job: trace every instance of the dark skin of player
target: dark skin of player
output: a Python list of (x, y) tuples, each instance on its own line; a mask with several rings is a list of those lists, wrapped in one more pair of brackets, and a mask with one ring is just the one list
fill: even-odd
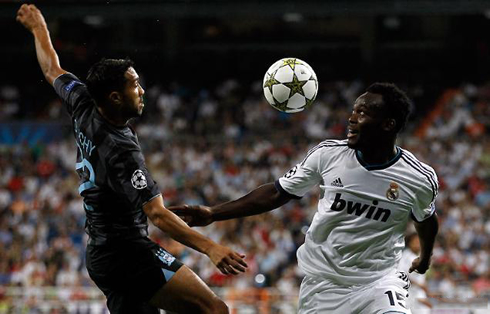
[[(354, 104), (353, 109), (348, 121), (348, 147), (361, 151), (364, 160), (369, 164), (383, 164), (393, 159), (396, 154), (395, 142), (397, 137), (395, 120), (385, 115), (383, 108), (384, 104), (382, 95), (366, 92), (357, 98)], [(270, 211), (283, 205), (290, 201), (288, 197), (280, 193), (275, 187), (273, 183), (268, 183), (255, 189), (248, 194), (236, 200), (211, 207), (203, 206), (193, 206), (185, 205), (168, 208), (179, 215), (191, 226), (205, 226), (217, 221), (255, 215)], [(421, 223), (413, 221), (419, 237), (421, 246), (420, 256), (413, 261), (409, 272), (415, 271), (422, 274), (428, 270), (436, 235), (438, 231), (438, 221), (436, 213)]]
[[(143, 206), (143, 210), (153, 224), (174, 239), (187, 246), (207, 255), (222, 273), (236, 275), (245, 271), (248, 266), (243, 259), (245, 256), (215, 242), (193, 230), (176, 215), (164, 206), (162, 195), (154, 198)], [(179, 313), (228, 313), (228, 308), (200, 278), (184, 264), (175, 274), (169, 282), (162, 286), (148, 302), (156, 307)], [(57, 77), (68, 72), (61, 68), (58, 56), (52, 45), (46, 23), (39, 9), (33, 5), (23, 4), (18, 11), (16, 20), (32, 33), (34, 37), (37, 58), (42, 71), (47, 81), (52, 85)], [(125, 73), (126, 83), (122, 91), (112, 91), (107, 98), (107, 103), (103, 110), (99, 105), (97, 108), (102, 116), (111, 124), (119, 126), (125, 126), (130, 118), (141, 116), (144, 106), (143, 99), (144, 91), (139, 82), (139, 76), (131, 66)]]

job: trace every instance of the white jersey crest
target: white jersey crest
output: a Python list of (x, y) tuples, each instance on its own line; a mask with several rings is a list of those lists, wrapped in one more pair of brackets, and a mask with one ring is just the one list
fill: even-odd
[(323, 191), (317, 209), (307, 233), (305, 242), (297, 251), (299, 267), (307, 274), (313, 276), (320, 276), (334, 280), (340, 284), (349, 285), (361, 284), (374, 281), (389, 273), (398, 264), (404, 245), (404, 234), (409, 216), (419, 221), (425, 220), (435, 212), (434, 201), (438, 191), (437, 177), (433, 169), (419, 161), (409, 152), (397, 147), (397, 154), (394, 159), (384, 165), (368, 165), (364, 163), (359, 152), (349, 148), (346, 141), (326, 140), (309, 151), (304, 160), (276, 182), (276, 187), (282, 192), (294, 197), (301, 197), (315, 185), (319, 185)]

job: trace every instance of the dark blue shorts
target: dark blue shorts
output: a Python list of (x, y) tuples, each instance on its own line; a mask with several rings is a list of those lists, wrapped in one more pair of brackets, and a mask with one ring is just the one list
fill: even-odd
[(88, 272), (91, 278), (107, 297), (107, 304), (111, 313), (139, 313), (143, 314), (150, 313), (159, 313), (157, 309), (146, 304), (153, 296), (177, 271), (183, 264), (173, 256), (148, 238), (136, 239), (122, 243), (110, 244), (100, 246), (88, 245), (86, 253), (86, 263)]

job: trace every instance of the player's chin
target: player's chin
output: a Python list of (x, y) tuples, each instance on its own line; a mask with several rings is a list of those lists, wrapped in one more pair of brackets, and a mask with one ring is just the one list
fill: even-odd
[(359, 147), (359, 143), (357, 139), (358, 138), (348, 138), (347, 141), (347, 146), (352, 149), (355, 149)]
[(138, 106), (137, 110), (136, 110), (134, 115), (136, 116), (134, 117), (141, 117), (141, 116), (143, 113), (144, 105), (139, 105), (141, 106)]

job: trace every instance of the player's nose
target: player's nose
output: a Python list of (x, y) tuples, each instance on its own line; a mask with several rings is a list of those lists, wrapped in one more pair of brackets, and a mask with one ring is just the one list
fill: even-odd
[(351, 124), (355, 124), (357, 121), (357, 117), (355, 113), (353, 112), (352, 112), (349, 117), (348, 119), (348, 123)]

